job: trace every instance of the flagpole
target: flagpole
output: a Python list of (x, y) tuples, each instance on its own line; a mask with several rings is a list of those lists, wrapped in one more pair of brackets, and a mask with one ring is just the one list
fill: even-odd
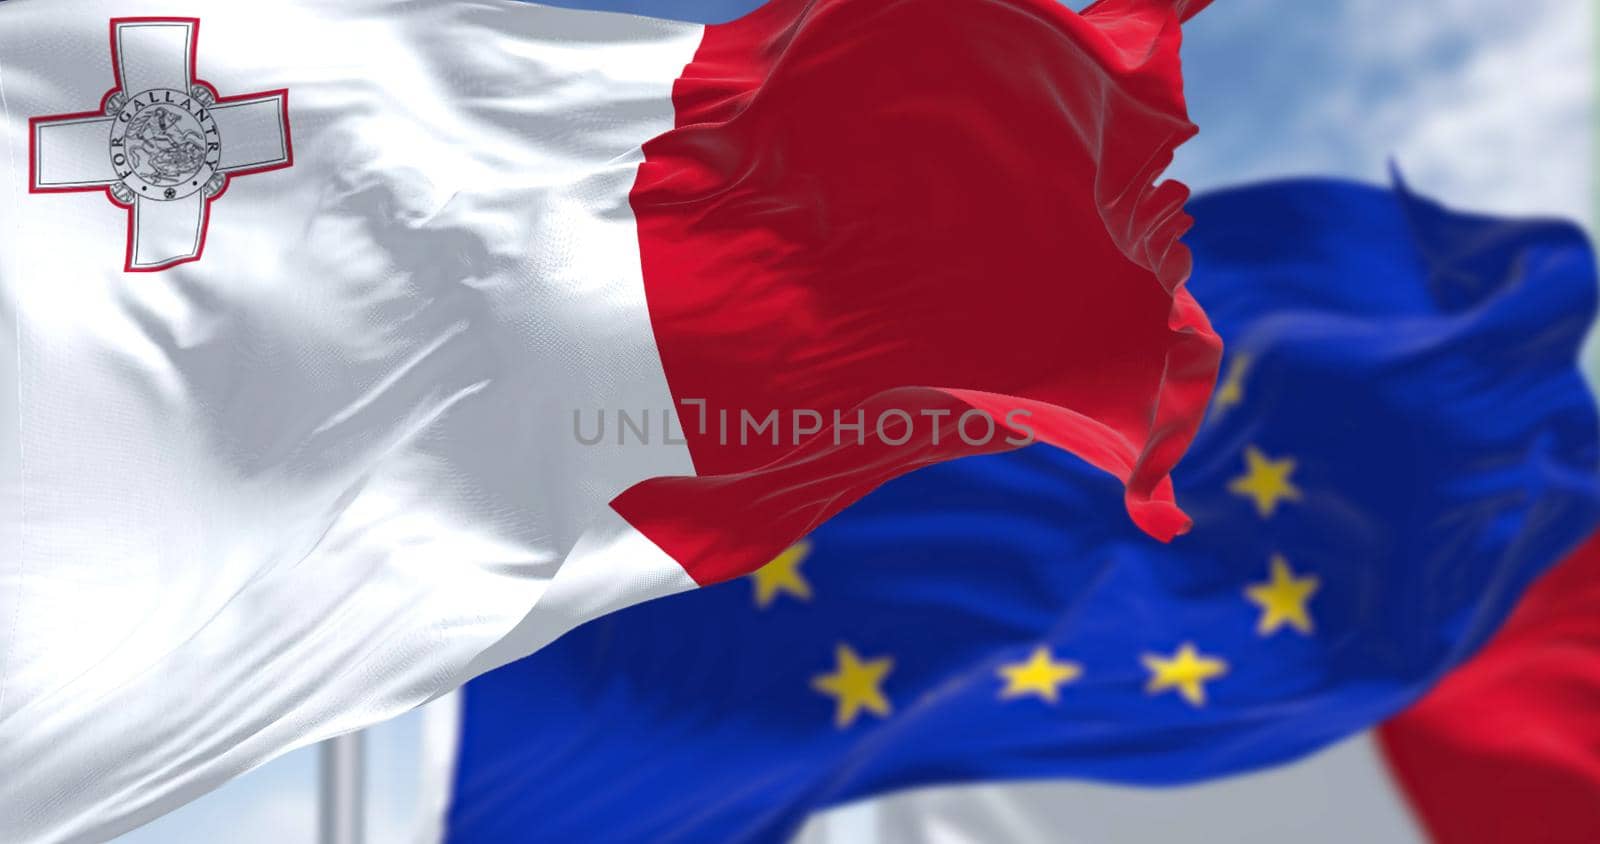
[(325, 741), (320, 744), (319, 844), (364, 844), (365, 777), (363, 732), (355, 732)]

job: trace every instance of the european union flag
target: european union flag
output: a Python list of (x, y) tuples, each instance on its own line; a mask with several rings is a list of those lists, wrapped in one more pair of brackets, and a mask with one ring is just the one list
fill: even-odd
[(1583, 236), (1570, 225), (1456, 215), (1405, 193), (1334, 182), (1291, 182), (1222, 193), (1193, 202), (1194, 289), (1230, 346), (1208, 425), (1177, 475), (1178, 498), (1197, 521), (1194, 532), (1163, 546), (1128, 522), (1117, 482), (1046, 446), (927, 469), (885, 486), (746, 581), (657, 602), (594, 622), (538, 654), (468, 685), (449, 836), (451, 842), (779, 840), (817, 808), (905, 786), (989, 779), (1080, 778), (1147, 785), (1193, 781), (1286, 761), (1371, 725), (1407, 705), (1487, 638), (1527, 584), (1591, 531), (1596, 522), (1600, 422), (1575, 358), (1595, 309), (1595, 263)]

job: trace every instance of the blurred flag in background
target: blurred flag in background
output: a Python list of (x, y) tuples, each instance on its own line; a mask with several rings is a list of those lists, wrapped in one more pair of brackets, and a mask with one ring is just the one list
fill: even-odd
[[(1593, 254), (1575, 226), (1454, 214), (1406, 193), (1332, 182), (1297, 182), (1225, 192), (1193, 202), (1194, 288), (1230, 347), (1211, 418), (1174, 482), (1197, 527), (1170, 547), (1151, 541), (1118, 518), (1105, 482), (1079, 461), (1039, 449), (925, 469), (870, 496), (738, 586), (657, 602), (592, 623), (531, 658), (474, 681), (462, 691), (461, 732), (445, 840), (457, 844), (546, 840), (771, 841), (790, 836), (815, 809), (919, 784), (1055, 777), (1151, 786), (1203, 781), (1287, 761), (1369, 727), (1407, 706), (1490, 637), (1525, 587), (1592, 531), (1600, 508), (1600, 421), (1575, 360), (1596, 302)], [(1414, 741), (1399, 770), (1419, 783), (1435, 782), (1441, 755)], [(1081, 801), (1049, 826), (1063, 835), (1096, 823), (1092, 802)], [(1232, 840), (1253, 821), (1216, 813), (1207, 832)], [(1505, 749), (1496, 731), (1483, 731), (1480, 747)], [(1534, 811), (1522, 827), (1547, 831)], [(1600, 779), (1571, 798), (1600, 793)], [(1574, 649), (1573, 664), (1598, 656)]]
[(1424, 699), (1377, 729), (1299, 762), (1253, 774), (1171, 790), (1116, 788), (1082, 783), (1042, 782), (921, 789), (827, 814), (809, 828), (804, 844), (830, 844), (843, 841), (917, 841), (932, 844), (1005, 840), (1014, 844), (1166, 840), (1173, 829), (1201, 830), (1240, 844), (1284, 842), (1406, 842), (1432, 840), (1444, 844), (1497, 844), (1526, 841), (1548, 844), (1588, 844), (1600, 833), (1600, 633), (1600, 539), (1592, 539), (1532, 586), (1507, 624), (1483, 651), (1454, 671)]

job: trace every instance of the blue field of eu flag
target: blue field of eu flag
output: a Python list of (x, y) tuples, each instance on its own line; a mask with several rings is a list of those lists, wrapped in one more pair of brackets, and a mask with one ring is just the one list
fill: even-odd
[(901, 787), (988, 779), (1079, 778), (1144, 785), (1189, 782), (1287, 761), (1362, 729), (1403, 708), (1487, 638), (1527, 584), (1591, 531), (1597, 519), (1597, 415), (1575, 359), (1596, 304), (1593, 254), (1573, 226), (1456, 215), (1403, 191), (1311, 180), (1224, 192), (1193, 202), (1194, 290), (1229, 346), (1209, 422), (1176, 475), (1178, 500), (1197, 521), (1193, 533), (1162, 546), (1128, 521), (1117, 482), (1046, 446), (930, 468), (884, 486), (748, 580), (644, 605), (589, 624), (538, 654), (468, 685), (448, 835), (450, 842), (782, 840), (814, 809)]

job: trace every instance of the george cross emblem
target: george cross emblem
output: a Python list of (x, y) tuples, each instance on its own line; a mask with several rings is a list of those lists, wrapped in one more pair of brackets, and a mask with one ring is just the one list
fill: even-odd
[(112, 202), (128, 210), (126, 272), (160, 271), (202, 257), (212, 202), (223, 194), (231, 178), (290, 167), (293, 161), (286, 89), (223, 98), (195, 74), (200, 20), (191, 18), (118, 18), (110, 21), (112, 70), (116, 86), (104, 96), (99, 111), (30, 118), (30, 193), (105, 191)]

